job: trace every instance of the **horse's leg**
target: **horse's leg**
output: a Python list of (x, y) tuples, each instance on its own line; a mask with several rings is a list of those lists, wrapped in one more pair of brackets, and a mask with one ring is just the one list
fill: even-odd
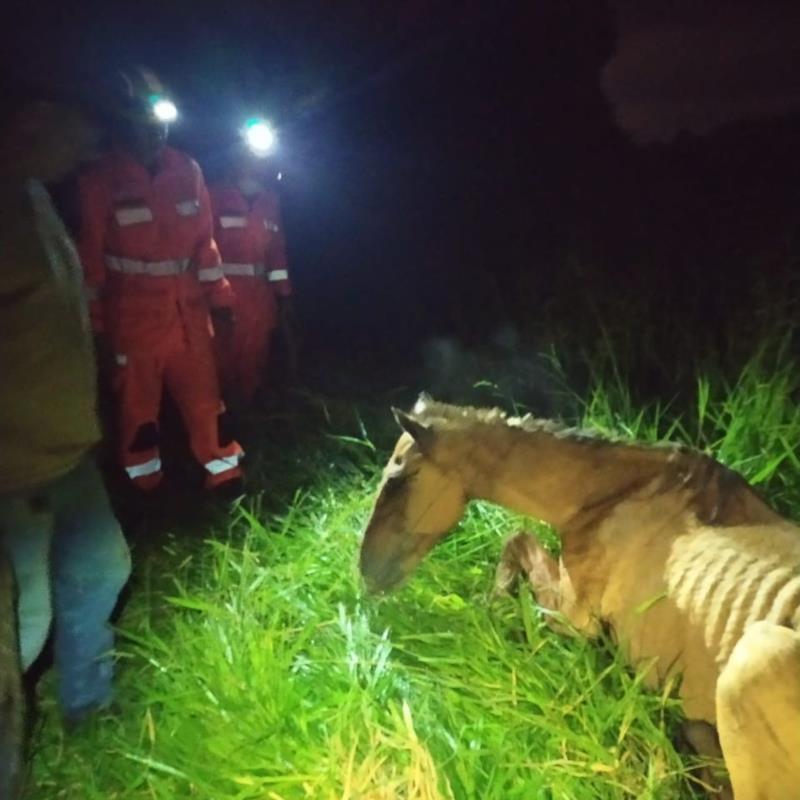
[(555, 611), (560, 609), (560, 595), (559, 584), (560, 578), (558, 561), (551, 556), (547, 552), (533, 535), (525, 533), (518, 533), (506, 542), (496, 571), (495, 582), (495, 592), (500, 593), (509, 591), (521, 574), (529, 580), (539, 605), (545, 608)]
[[(683, 737), (694, 752), (702, 758), (723, 760), (723, 755), (716, 730), (713, 725), (703, 721), (695, 720), (688, 720), (682, 724)], [(699, 772), (700, 779), (706, 786), (719, 788), (712, 789), (708, 794), (716, 800), (733, 800), (733, 794), (728, 780), (714, 775), (712, 767), (703, 767)]]
[(749, 627), (735, 647), (718, 680), (716, 698), (718, 728), (723, 752), (730, 775), (736, 800), (786, 800), (800, 796), (800, 633), (792, 629), (761, 621)]

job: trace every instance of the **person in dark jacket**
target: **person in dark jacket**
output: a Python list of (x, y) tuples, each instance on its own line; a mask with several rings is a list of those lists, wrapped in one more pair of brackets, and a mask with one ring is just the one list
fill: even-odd
[[(46, 186), (70, 173), (93, 147), (97, 137), (85, 113), (63, 99), (37, 99), (32, 95), (5, 113), (0, 126), (0, 411), (0, 545), (10, 562), (17, 585), (19, 649), (0, 644), (0, 689), (15, 697), (14, 660), (25, 670), (38, 656), (53, 626), (61, 708), (68, 723), (74, 723), (111, 702), (113, 634), (108, 621), (130, 572), (130, 554), (92, 455), (101, 435), (96, 412), (95, 362), (81, 269), (75, 249), (52, 204)], [(11, 796), (19, 767), (0, 763), (1, 797)], [(14, 734), (0, 735), (0, 758), (14, 759)], [(10, 710), (11, 719), (0, 718), (0, 730), (16, 727), (19, 710)], [(0, 600), (9, 598), (9, 577), (0, 578)]]

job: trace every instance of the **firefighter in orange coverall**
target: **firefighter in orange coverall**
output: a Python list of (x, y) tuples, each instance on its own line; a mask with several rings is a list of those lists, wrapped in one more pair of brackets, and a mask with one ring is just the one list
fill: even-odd
[(189, 156), (166, 146), (167, 122), (177, 111), (164, 94), (154, 75), (143, 70), (122, 77), (113, 108), (114, 147), (79, 183), (81, 222), (79, 245), (94, 329), (106, 335), (116, 361), (114, 381), (118, 404), (121, 463), (131, 480), (144, 491), (156, 488), (163, 479), (159, 446), (159, 410), (165, 386), (182, 414), (193, 454), (206, 471), (206, 489), (239, 486), (243, 453), (238, 443), (221, 435), (219, 422), (223, 413), (213, 354), (210, 310), (227, 308), (227, 325), (232, 321), (233, 292), (221, 269), (219, 253), (213, 239), (213, 223), (209, 198), (199, 166)]
[(229, 179), (211, 188), (211, 199), (214, 218), (214, 233), (222, 258), (222, 269), (235, 293), (235, 327), (215, 341), (219, 372), (226, 397), (245, 408), (251, 405), (264, 375), (272, 336), (281, 318), (289, 307), (291, 292), (284, 235), (277, 192), (267, 186), (264, 161), (258, 156), (268, 154), (256, 152), (240, 158)]

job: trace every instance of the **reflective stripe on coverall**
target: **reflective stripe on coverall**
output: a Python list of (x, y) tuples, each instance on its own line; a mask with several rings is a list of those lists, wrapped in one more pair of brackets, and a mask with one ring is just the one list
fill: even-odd
[(234, 290), (236, 324), (230, 336), (218, 338), (215, 343), (219, 371), (224, 389), (240, 399), (246, 405), (251, 403), (262, 379), (268, 358), (271, 335), (278, 323), (277, 296), (291, 295), (284, 236), (277, 193), (267, 189), (248, 199), (236, 185), (224, 184), (210, 189), (215, 225), (215, 238), (222, 257), (222, 268)]
[(231, 307), (233, 294), (221, 270), (219, 254), (215, 244), (209, 198), (199, 166), (191, 158), (170, 148), (163, 149), (154, 175), (127, 154), (115, 151), (102, 159), (80, 179), (81, 232), (79, 245), (94, 329), (107, 332), (116, 357), (115, 384), (119, 403), (121, 461), (130, 478), (142, 488), (154, 488), (161, 480), (158, 420), (162, 394), (165, 385), (179, 408), (187, 428), (193, 454), (205, 469), (207, 489), (239, 476), (242, 451), (237, 442), (220, 440), (219, 417), (223, 412), (213, 354), (209, 307)]

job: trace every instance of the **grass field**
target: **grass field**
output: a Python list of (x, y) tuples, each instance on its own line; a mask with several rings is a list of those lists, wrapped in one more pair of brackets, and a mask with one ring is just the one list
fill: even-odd
[[(668, 692), (653, 696), (618, 662), (611, 647), (562, 638), (546, 629), (533, 599), (524, 590), (518, 598), (491, 598), (493, 571), (504, 538), (520, 526), (534, 527), (551, 543), (554, 533), (493, 507), (475, 503), (457, 531), (437, 549), (403, 590), (381, 601), (364, 595), (355, 569), (357, 550), (379, 471), (393, 438), (386, 398), (362, 404), (306, 402), (304, 412), (256, 423), (265, 430), (251, 470), (254, 485), (268, 488), (210, 527), (202, 521), (176, 523), (172, 533), (137, 542), (133, 592), (119, 624), (119, 715), (92, 721), (79, 735), (65, 736), (52, 697), (52, 674), (41, 686), (43, 717), (35, 739), (35, 797), (83, 800), (200, 798), (204, 800), (371, 800), (464, 798), (508, 800), (693, 797), (695, 760), (674, 750), (681, 709)], [(667, 407), (638, 407), (613, 364), (604, 367), (585, 399), (583, 423), (614, 436), (682, 440), (711, 451), (754, 481), (783, 511), (800, 517), (800, 419), (798, 372), (786, 349), (776, 345), (757, 352), (735, 380), (700, 375), (696, 393)]]

